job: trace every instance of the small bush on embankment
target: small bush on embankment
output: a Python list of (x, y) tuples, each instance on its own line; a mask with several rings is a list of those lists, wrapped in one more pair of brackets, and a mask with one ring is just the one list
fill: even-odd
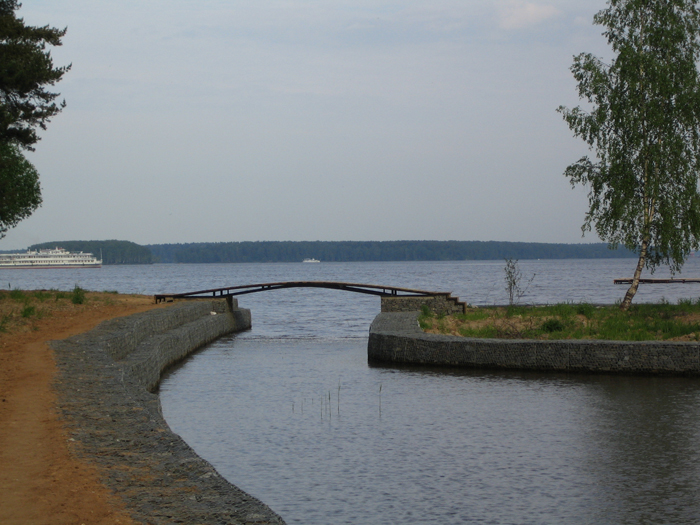
[(585, 303), (568, 303), (543, 306), (521, 306), (469, 308), (465, 314), (451, 316), (437, 317), (424, 310), (419, 317), (420, 327), (426, 332), (482, 338), (527, 339), (589, 339), (635, 341), (655, 340), (676, 341), (700, 341), (700, 299), (694, 302), (685, 298), (676, 305), (666, 303), (633, 305), (628, 312), (623, 312), (616, 306), (595, 306)]

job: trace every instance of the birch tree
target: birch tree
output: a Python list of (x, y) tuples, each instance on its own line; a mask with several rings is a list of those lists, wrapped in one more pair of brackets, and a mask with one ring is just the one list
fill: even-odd
[(573, 186), (582, 185), (588, 188), (589, 206), (582, 229), (584, 234), (594, 227), (597, 234), (614, 248), (623, 245), (639, 254), (631, 285), (620, 306), (627, 311), (638, 288), (641, 272), (645, 266), (652, 271), (661, 264), (667, 264), (673, 273), (680, 271), (689, 253), (697, 249), (700, 236), (700, 195), (698, 191), (698, 170), (700, 162), (700, 84), (697, 66), (700, 55), (700, 16), (696, 2), (689, 0), (609, 0), (607, 8), (595, 14), (594, 23), (605, 27), (604, 34), (615, 55), (610, 64), (587, 52), (575, 56), (571, 70), (578, 84), (579, 97), (588, 103), (586, 109), (558, 107), (574, 136), (584, 139), (594, 157), (585, 156), (567, 168), (565, 173)]

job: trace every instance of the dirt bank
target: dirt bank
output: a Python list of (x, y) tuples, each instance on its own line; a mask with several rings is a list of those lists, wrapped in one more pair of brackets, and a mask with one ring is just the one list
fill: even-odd
[(46, 341), (65, 338), (90, 330), (107, 319), (129, 315), (157, 307), (151, 297), (88, 293), (83, 304), (73, 304), (70, 294), (58, 295), (54, 292), (33, 292), (17, 293), (1, 292), (0, 297), (0, 399), (0, 524), (132, 524), (120, 500), (113, 496), (101, 482), (94, 467), (76, 458), (71, 452), (56, 406), (56, 395), (52, 388), (56, 368), (52, 352)]

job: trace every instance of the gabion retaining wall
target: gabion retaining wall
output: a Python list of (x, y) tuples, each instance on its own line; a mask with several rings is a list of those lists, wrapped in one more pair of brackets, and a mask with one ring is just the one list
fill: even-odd
[(59, 396), (59, 405), (68, 428), (74, 452), (99, 466), (106, 485), (124, 500), (133, 518), (139, 522), (156, 525), (176, 523), (197, 524), (284, 524), (283, 520), (263, 503), (229, 483), (208, 463), (202, 459), (177, 435), (170, 430), (162, 415), (159, 398), (154, 392), (164, 369), (222, 335), (251, 328), (250, 311), (238, 308), (235, 300), (230, 310), (224, 300), (176, 303), (172, 306), (105, 322), (90, 332), (52, 343), (59, 371), (56, 386)]
[(371, 325), (368, 346), (368, 357), (372, 361), (442, 366), (536, 370), (552, 370), (570, 372), (591, 372), (647, 374), (700, 375), (700, 343), (630, 342), (587, 340), (542, 341), (536, 340), (510, 340), (469, 338), (423, 333), (418, 324), (418, 312), (408, 313), (380, 313)]
[(435, 315), (448, 315), (461, 314), (465, 313), (465, 304), (456, 300), (456, 298), (445, 296), (429, 296), (425, 297), (407, 296), (398, 296), (394, 297), (381, 297), (381, 312), (412, 312), (421, 311), (422, 306), (427, 306)]

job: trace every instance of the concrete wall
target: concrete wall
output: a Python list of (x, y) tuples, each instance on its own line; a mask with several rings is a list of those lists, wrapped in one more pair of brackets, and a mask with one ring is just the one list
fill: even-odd
[(483, 339), (427, 334), (422, 331), (417, 323), (418, 313), (380, 313), (371, 325), (368, 346), (368, 356), (371, 361), (460, 367), (538, 370), (552, 370), (570, 372), (594, 372), (644, 374), (700, 375), (700, 344), (694, 343), (589, 341), (548, 341)]
[(59, 370), (56, 386), (59, 397), (59, 405), (68, 428), (75, 453), (98, 465), (107, 486), (124, 500), (131, 515), (137, 521), (156, 525), (176, 523), (221, 524), (284, 524), (283, 520), (263, 503), (229, 483), (208, 463), (202, 459), (177, 435), (170, 430), (163, 418), (158, 397), (154, 392), (165, 369), (204, 345), (223, 335), (250, 328), (250, 311), (237, 308), (237, 302), (232, 302), (232, 310), (227, 307), (225, 300), (213, 301), (178, 302), (171, 306), (105, 322), (94, 330), (65, 340), (52, 342)]

